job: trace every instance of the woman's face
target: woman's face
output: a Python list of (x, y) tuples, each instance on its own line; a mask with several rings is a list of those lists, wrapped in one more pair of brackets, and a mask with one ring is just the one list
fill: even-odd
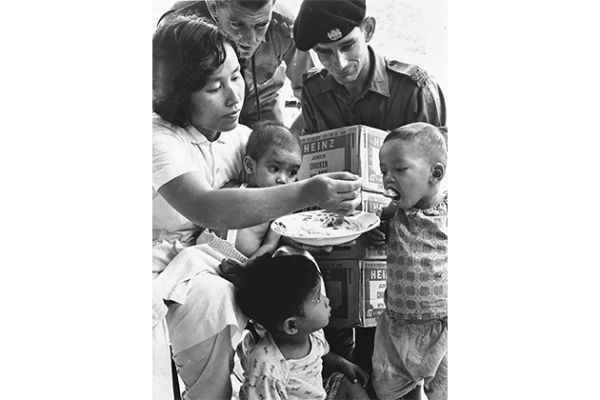
[(191, 94), (190, 99), (190, 123), (211, 141), (216, 140), (220, 132), (231, 130), (237, 126), (244, 99), (244, 82), (237, 57), (232, 47), (226, 43), (226, 58), (222, 66), (217, 69), (208, 79), (203, 88)]

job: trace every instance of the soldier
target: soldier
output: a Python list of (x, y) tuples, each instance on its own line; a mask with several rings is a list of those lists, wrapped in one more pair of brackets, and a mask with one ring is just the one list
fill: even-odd
[(446, 108), (442, 92), (434, 78), (420, 67), (385, 58), (378, 54), (367, 44), (373, 36), (376, 25), (375, 18), (366, 16), (366, 0), (341, 0), (335, 1), (303, 0), (293, 30), (296, 47), (304, 52), (312, 48), (325, 68), (313, 68), (305, 74), (302, 92), (302, 117), (304, 121), (304, 134), (353, 125), (361, 124), (384, 130), (390, 130), (414, 122), (426, 122), (439, 127), (446, 127)]
[[(214, 21), (238, 44), (241, 58), (247, 60), (247, 65), (243, 72), (246, 83), (246, 97), (240, 117), (240, 122), (251, 127), (260, 120), (273, 120), (283, 123), (283, 117), (278, 98), (280, 90), (284, 85), (286, 74), (289, 79), (295, 96), (300, 100), (302, 81), (302, 74), (315, 65), (308, 52), (298, 51), (292, 38), (293, 15), (275, 0), (207, 0), (205, 1), (178, 1), (159, 19), (159, 24), (178, 15), (192, 14), (202, 16)], [(281, 64), (285, 61), (285, 67)]]

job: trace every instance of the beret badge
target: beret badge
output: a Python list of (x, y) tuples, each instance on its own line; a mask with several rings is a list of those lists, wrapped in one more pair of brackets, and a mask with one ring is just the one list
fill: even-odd
[(342, 37), (342, 33), (339, 28), (334, 28), (327, 33), (327, 37), (332, 41), (336, 41), (340, 39)]

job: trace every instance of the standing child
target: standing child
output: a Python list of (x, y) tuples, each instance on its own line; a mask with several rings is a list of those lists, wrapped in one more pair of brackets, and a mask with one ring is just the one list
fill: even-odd
[(368, 235), (372, 243), (380, 245), (387, 240), (387, 286), (385, 298), (386, 309), (378, 321), (375, 336), (373, 362), (373, 385), (378, 397), (384, 399), (413, 398), (420, 398), (419, 382), (424, 379), (424, 390), (429, 400), (447, 399), (447, 219), (448, 201), (447, 192), (440, 187), (446, 173), (447, 157), (446, 137), (440, 129), (426, 123), (413, 123), (393, 130), (388, 134), (380, 150), (380, 164), (386, 196), (393, 198), (391, 204), (383, 210), (381, 227)]
[[(242, 356), (242, 365), (244, 369), (244, 381), (240, 390), (240, 399), (351, 399), (368, 399), (367, 393), (363, 388), (369, 378), (368, 374), (358, 366), (331, 352), (322, 330), (329, 322), (331, 311), (328, 298), (322, 292), (322, 280), (316, 265), (307, 257), (300, 255), (284, 255), (272, 257), (265, 255), (248, 264), (243, 270), (236, 291), (237, 300), (243, 313), (266, 328), (266, 333), (256, 344), (252, 343), (252, 335), (246, 335), (245, 352)], [(327, 380), (323, 381), (323, 369), (327, 372), (336, 371)]]

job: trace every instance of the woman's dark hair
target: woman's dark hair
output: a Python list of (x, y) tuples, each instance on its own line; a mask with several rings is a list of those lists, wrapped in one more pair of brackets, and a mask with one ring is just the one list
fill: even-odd
[(153, 111), (169, 122), (182, 127), (189, 125), (189, 104), (191, 94), (203, 88), (209, 76), (213, 74), (224, 62), (226, 57), (226, 43), (230, 44), (238, 55), (235, 43), (227, 38), (225, 34), (213, 23), (206, 19), (195, 16), (177, 16), (158, 27), (153, 36)]
[(268, 331), (273, 332), (279, 323), (290, 317), (297, 316), (304, 316), (303, 304), (309, 295), (318, 285), (320, 291), (320, 274), (315, 264), (309, 259), (300, 255), (284, 255), (271, 258), (270, 254), (266, 254), (249, 263), (243, 270), (240, 281), (236, 288), (236, 297), (241, 310), (245, 315), (264, 326)]

